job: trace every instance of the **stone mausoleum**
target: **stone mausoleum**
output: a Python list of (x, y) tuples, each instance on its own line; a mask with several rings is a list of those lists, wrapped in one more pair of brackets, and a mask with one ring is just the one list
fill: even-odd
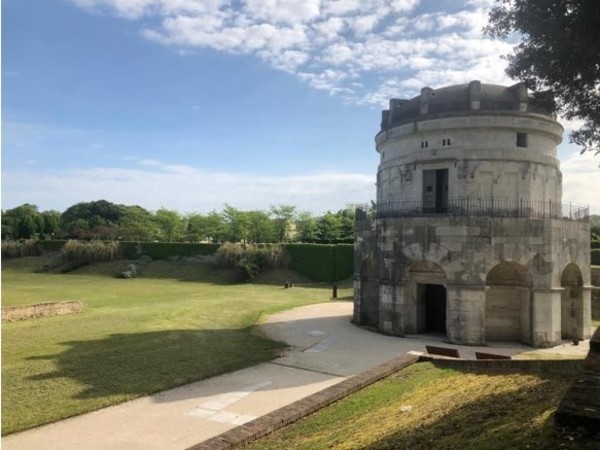
[(563, 339), (585, 339), (591, 336), (590, 237), (587, 207), (562, 202), (562, 177), (556, 151), (564, 133), (547, 98), (531, 96), (522, 83), (507, 87), (474, 82), (437, 89), (423, 88), (420, 95), (409, 100), (391, 99), (388, 110), (383, 110), (381, 128), (375, 139), (380, 159), (377, 176), (377, 202), (374, 208), (357, 208), (355, 242), (355, 287), (354, 322), (391, 335), (403, 336), (424, 333), (436, 333), (450, 343), (482, 345), (492, 341), (518, 341), (536, 347), (555, 346)]

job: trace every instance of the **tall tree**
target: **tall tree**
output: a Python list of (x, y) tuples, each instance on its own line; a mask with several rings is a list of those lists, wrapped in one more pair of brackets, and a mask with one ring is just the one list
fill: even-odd
[(274, 216), (274, 223), (277, 242), (283, 242), (287, 241), (296, 215), (296, 207), (292, 205), (287, 205), (283, 204), (278, 206), (272, 205), (270, 207), (271, 214)]
[(273, 222), (270, 218), (268, 214), (263, 211), (257, 210), (254, 210), (246, 212), (246, 216), (248, 228), (248, 238), (250, 242), (259, 243), (271, 242), (275, 239)]
[(341, 224), (341, 239), (353, 239), (354, 235), (354, 220), (356, 205), (349, 204), (343, 209), (338, 211), (337, 214), (340, 220)]
[(43, 222), (43, 235), (45, 239), (50, 239), (55, 237), (59, 237), (60, 229), (60, 223), (61, 213), (57, 211), (53, 210), (49, 210), (40, 212)]
[(154, 214), (154, 221), (157, 225), (159, 230), (161, 240), (169, 242), (177, 242), (183, 240), (187, 226), (187, 222), (185, 218), (181, 216), (178, 212), (161, 208)]
[(211, 242), (218, 241), (223, 238), (224, 230), (224, 221), (220, 214), (214, 211), (213, 211), (206, 215), (196, 213), (188, 215), (187, 220), (188, 225), (186, 234), (189, 241), (195, 242), (207, 240)]
[(299, 213), (295, 223), (296, 233), (296, 240), (303, 242), (312, 242), (318, 239), (319, 226), (317, 220), (309, 211), (304, 211)]
[(248, 229), (248, 225), (246, 213), (226, 203), (222, 213), (225, 224), (225, 239), (231, 242), (241, 242), (247, 240)]
[(558, 111), (568, 119), (580, 119), (584, 126), (571, 134), (570, 140), (587, 150), (595, 149), (597, 155), (600, 151), (600, 2), (596, 0), (497, 0), (489, 15), (489, 23), (484, 31), (490, 36), (505, 39), (515, 32), (522, 40), (514, 49), (514, 53), (508, 56), (509, 65), (506, 71), (510, 77), (524, 81), (528, 87), (537, 92), (547, 91), (554, 97)]
[(28, 204), (24, 204), (9, 210), (2, 213), (2, 239), (25, 239), (39, 237), (43, 232), (43, 219), (38, 210), (37, 205)]
[(319, 240), (334, 241), (342, 238), (343, 226), (340, 216), (337, 215), (329, 211), (327, 211), (318, 221), (318, 236)]
[(90, 202), (81, 202), (73, 205), (63, 212), (61, 216), (61, 228), (69, 237), (84, 238), (115, 239), (117, 226), (126, 208), (122, 205), (114, 204), (105, 200), (99, 200)]
[(127, 241), (139, 241), (144, 242), (157, 240), (159, 236), (159, 229), (153, 219), (153, 215), (148, 211), (138, 205), (125, 207), (125, 211), (120, 220), (118, 225), (119, 235), (120, 238)]

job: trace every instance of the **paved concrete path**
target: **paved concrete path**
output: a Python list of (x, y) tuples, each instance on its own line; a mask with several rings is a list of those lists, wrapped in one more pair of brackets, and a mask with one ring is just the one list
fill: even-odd
[[(350, 325), (352, 302), (332, 302), (294, 309), (270, 316), (260, 329), (269, 338), (286, 342), (292, 346), (283, 356), (273, 361), (202, 381), (9, 436), (2, 438), (2, 448), (6, 450), (31, 450), (110, 449), (120, 450), (185, 449), (243, 423), (270, 412), (410, 351), (425, 351), (425, 344), (441, 342), (434, 337), (398, 338), (381, 335)], [(489, 347), (473, 347), (442, 344), (447, 347), (458, 348), (463, 358), (474, 358), (475, 351), (514, 355), (532, 349), (514, 344)], [(588, 347), (584, 344), (576, 347), (572, 346), (544, 351), (579, 353), (585, 356)]]

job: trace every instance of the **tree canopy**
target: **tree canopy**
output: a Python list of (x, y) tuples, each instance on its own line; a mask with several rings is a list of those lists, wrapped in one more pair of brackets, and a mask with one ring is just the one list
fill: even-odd
[(534, 92), (549, 92), (555, 99), (557, 111), (568, 119), (578, 119), (584, 124), (570, 135), (570, 141), (583, 146), (583, 151), (593, 149), (597, 155), (600, 151), (600, 2), (596, 0), (497, 0), (490, 13), (488, 26), (484, 30), (489, 36), (504, 39), (515, 33), (522, 39), (514, 48), (514, 53), (507, 56), (508, 64), (506, 72), (510, 77), (521, 80)]
[(188, 242), (240, 242), (249, 243), (298, 242), (336, 242), (353, 240), (354, 206), (349, 205), (335, 213), (329, 211), (319, 217), (305, 211), (297, 213), (294, 205), (271, 205), (269, 210), (242, 210), (226, 204), (221, 212), (183, 214), (163, 207), (153, 212), (136, 205), (131, 206), (114, 204), (105, 200), (81, 202), (68, 207), (62, 214), (57, 211), (39, 211), (36, 205), (26, 204), (4, 211), (2, 215), (2, 240), (31, 238), (48, 239), (54, 238), (141, 241)]

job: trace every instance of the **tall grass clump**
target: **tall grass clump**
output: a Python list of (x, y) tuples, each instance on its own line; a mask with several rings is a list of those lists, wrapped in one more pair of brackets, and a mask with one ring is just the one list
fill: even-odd
[(42, 255), (43, 251), (37, 240), (29, 239), (28, 240), (16, 241), (6, 241), (2, 242), (1, 247), (1, 254), (2, 258), (12, 258), (28, 256), (37, 256)]
[(265, 271), (271, 269), (283, 269), (287, 267), (287, 256), (284, 247), (278, 244), (237, 244), (227, 243), (220, 246), (216, 254), (219, 260), (219, 264), (225, 267), (236, 268), (242, 271), (245, 275), (247, 280), (252, 280)]
[(65, 262), (69, 263), (77, 267), (97, 262), (104, 262), (119, 259), (121, 255), (119, 243), (114, 241), (98, 241), (82, 242), (74, 240), (68, 240), (61, 249), (61, 259)]

